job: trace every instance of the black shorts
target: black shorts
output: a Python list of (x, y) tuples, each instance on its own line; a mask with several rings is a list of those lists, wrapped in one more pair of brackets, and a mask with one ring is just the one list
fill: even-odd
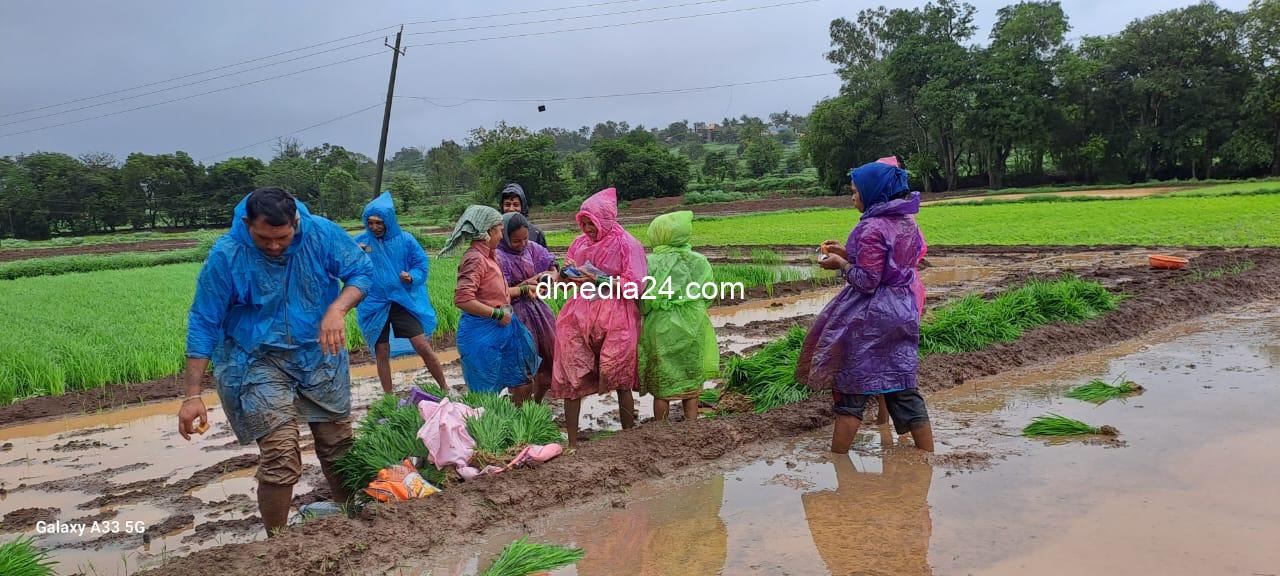
[(391, 329), (394, 329), (396, 338), (412, 338), (424, 334), (422, 326), (418, 319), (406, 309), (398, 304), (392, 302), (388, 315), (388, 320), (376, 342), (380, 344), (389, 342)]
[[(898, 434), (906, 434), (917, 424), (930, 422), (924, 400), (917, 388), (883, 394), (890, 417)], [(833, 409), (836, 414), (862, 419), (868, 402), (877, 396), (873, 394), (842, 394), (833, 390)]]

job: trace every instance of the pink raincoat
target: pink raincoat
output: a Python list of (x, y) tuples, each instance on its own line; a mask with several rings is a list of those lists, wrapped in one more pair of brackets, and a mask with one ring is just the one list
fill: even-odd
[[(619, 389), (634, 390), (638, 387), (637, 351), (641, 328), (641, 317), (635, 300), (623, 299), (616, 294), (610, 299), (574, 297), (564, 305), (557, 320), (554, 362), (550, 396), (559, 399), (576, 399)], [(619, 288), (634, 284), (637, 295), (644, 292), (643, 279), (647, 274), (646, 256), (642, 245), (617, 222), (616, 189), (610, 188), (597, 193), (583, 202), (576, 221), (590, 220), (599, 231), (595, 240), (584, 233), (574, 240), (567, 252), (567, 258), (581, 266), (588, 263), (615, 279)]]
[(461, 468), (467, 465), (474, 452), (475, 442), (467, 430), (465, 421), (467, 417), (478, 417), (483, 413), (462, 403), (451, 402), (447, 397), (438, 403), (423, 399), (417, 405), (424, 422), (417, 435), (428, 450), (430, 462), (437, 467), (442, 469), (450, 465)]

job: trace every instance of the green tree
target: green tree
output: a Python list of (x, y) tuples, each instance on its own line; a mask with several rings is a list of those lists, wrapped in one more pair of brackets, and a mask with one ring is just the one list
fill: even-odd
[(356, 218), (359, 214), (361, 204), (360, 200), (364, 197), (360, 192), (362, 186), (355, 176), (343, 169), (335, 167), (330, 169), (325, 175), (320, 185), (320, 198), (317, 209), (319, 213), (333, 220), (342, 220)]
[(475, 185), (475, 178), (465, 161), (465, 153), (462, 147), (452, 140), (443, 140), (440, 145), (430, 149), (426, 155), (425, 162), (427, 195), (446, 195), (457, 194)]
[(266, 169), (262, 161), (253, 157), (238, 157), (224, 160), (209, 167), (207, 176), (204, 182), (204, 194), (207, 210), (203, 217), (203, 222), (214, 223), (230, 223), (235, 205), (255, 188), (259, 178)]
[(630, 138), (622, 140), (603, 140), (592, 144), (592, 152), (596, 159), (599, 186), (617, 188), (621, 199), (630, 200), (639, 198), (679, 196), (683, 194), (690, 177), (690, 166), (687, 159), (660, 147), (650, 139), (649, 143), (638, 145), (627, 142)]
[(493, 130), (477, 129), (472, 131), (469, 143), (474, 152), (468, 161), (478, 178), (480, 191), (475, 201), (490, 204), (496, 203), (496, 195), (507, 182), (517, 182), (523, 187), (532, 205), (544, 205), (562, 200), (566, 197), (563, 179), (560, 173), (560, 163), (554, 148), (554, 138), (544, 135), (533, 135), (522, 128), (515, 128), (501, 123)]
[(697, 163), (701, 161), (706, 154), (706, 149), (705, 145), (697, 141), (689, 141), (680, 146), (679, 151), (693, 163)]
[(1265, 154), (1262, 150), (1270, 149), (1269, 173), (1273, 176), (1280, 176), (1280, 0), (1253, 0), (1244, 16), (1244, 32), (1247, 43), (1248, 64), (1254, 80), (1253, 85), (1246, 96), (1244, 110), (1246, 121), (1244, 135), (1255, 140), (1260, 160)]
[(783, 155), (783, 148), (777, 141), (766, 137), (760, 136), (749, 141), (744, 152), (745, 160), (751, 175), (757, 178), (777, 170)]
[(709, 179), (713, 179), (718, 182), (723, 180), (736, 178), (736, 160), (728, 155), (726, 151), (716, 151), (714, 152), (709, 152), (704, 156), (701, 171), (704, 177)]
[(426, 185), (425, 180), (422, 176), (406, 172), (397, 172), (391, 178), (388, 187), (397, 203), (397, 208), (405, 213), (408, 213), (426, 199)]
[(203, 186), (204, 169), (196, 164), (184, 151), (171, 154), (149, 155), (137, 153), (130, 154), (121, 170), (124, 203), (131, 214), (137, 219), (132, 222), (135, 227), (155, 227), (162, 223), (171, 226), (189, 226), (201, 223), (205, 208), (201, 193)]
[(318, 173), (313, 162), (301, 157), (277, 156), (266, 167), (256, 180), (257, 185), (261, 187), (279, 187), (285, 189), (304, 202), (308, 202), (319, 197), (320, 189), (320, 179), (324, 173)]

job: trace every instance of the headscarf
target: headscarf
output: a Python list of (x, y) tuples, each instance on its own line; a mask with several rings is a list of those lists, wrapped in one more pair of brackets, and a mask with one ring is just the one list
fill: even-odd
[(500, 195), (499, 203), (511, 196), (516, 196), (520, 199), (521, 205), (520, 213), (527, 217), (530, 209), (526, 194), (522, 187), (516, 183), (510, 183), (505, 186)]
[(441, 252), (441, 257), (448, 257), (459, 245), (467, 245), (476, 240), (486, 241), (490, 238), (488, 232), (492, 227), (502, 224), (503, 220), (502, 215), (493, 207), (478, 205), (469, 205), (461, 216)]
[(518, 255), (524, 251), (517, 251), (510, 245), (509, 241), (513, 233), (523, 228), (529, 228), (529, 221), (520, 213), (507, 213), (502, 216), (504, 227), (504, 235), (498, 247), (509, 254)]
[(909, 190), (907, 172), (900, 168), (878, 161), (865, 164), (851, 171), (851, 177), (864, 206), (864, 210), (883, 202), (904, 191)]

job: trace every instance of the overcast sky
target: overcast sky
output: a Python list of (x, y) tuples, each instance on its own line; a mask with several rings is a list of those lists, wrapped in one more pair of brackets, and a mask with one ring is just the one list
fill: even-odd
[[(372, 156), (376, 154), (391, 51), (367, 58), (139, 110), (21, 135), (4, 135), (148, 105), (379, 52), (384, 39), (376, 33), (173, 82), (18, 115), (12, 113), (137, 86), (402, 23), (596, 4), (592, 7), (411, 25), (406, 28), (406, 46), (637, 22), (790, 3), (798, 0), (652, 0), (392, 1), (339, 2), (331, 0), (181, 2), (153, 0), (0, 2), (0, 156), (40, 150), (78, 154), (105, 150), (123, 159), (130, 152), (162, 153), (182, 150), (209, 163), (233, 155), (272, 156), (269, 142), (225, 155), (226, 151), (294, 131), (370, 106), (375, 108), (295, 135), (306, 145), (334, 143)], [(882, 3), (868, 0), (820, 0), (800, 4), (601, 29), (411, 48), (400, 61), (396, 94), (422, 97), (547, 98), (687, 88), (832, 72), (823, 55), (829, 46), (829, 21)], [(398, 97), (394, 106), (387, 155), (404, 146), (432, 146), (444, 139), (464, 140), (469, 129), (501, 121), (536, 128), (555, 126), (574, 128), (612, 119), (654, 127), (683, 119), (693, 122), (787, 110), (806, 114), (815, 102), (839, 91), (835, 75), (787, 82), (677, 94), (547, 103), (547, 112), (536, 112), (537, 103), (489, 103), (439, 99), (436, 104)], [(1117, 32), (1132, 19), (1191, 2), (1148, 2), (1133, 0), (1064, 0), (1074, 37)], [(357, 45), (200, 84), (73, 112), (69, 110), (155, 91), (367, 40)], [(984, 40), (998, 8), (1009, 0), (971, 0), (978, 8), (979, 36)], [(535, 24), (527, 22), (618, 12), (630, 13)], [(1243, 10), (1248, 0), (1223, 0), (1224, 8)]]

